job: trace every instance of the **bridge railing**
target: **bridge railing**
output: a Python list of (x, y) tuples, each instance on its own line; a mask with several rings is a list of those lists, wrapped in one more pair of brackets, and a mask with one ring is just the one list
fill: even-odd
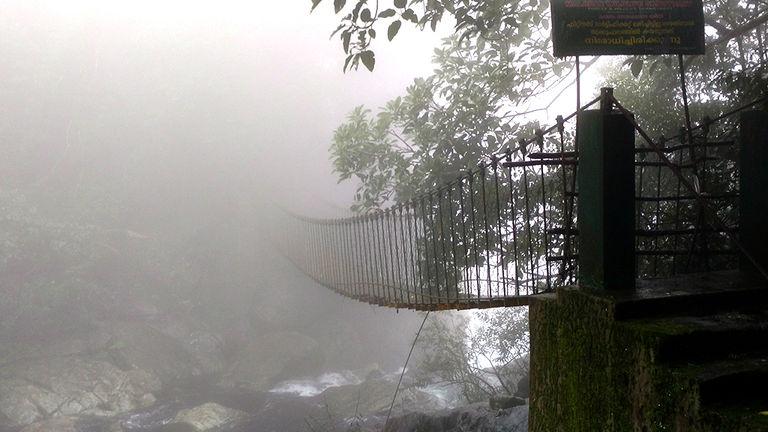
[[(547, 129), (539, 129), (528, 139), (520, 140), (511, 147), (450, 182), (408, 201), (401, 202), (385, 210), (350, 218), (327, 220), (290, 216), (287, 223), (290, 239), (286, 254), (306, 273), (322, 284), (344, 295), (370, 303), (394, 307), (419, 309), (492, 307), (527, 303), (529, 296), (553, 290), (557, 287), (576, 283), (577, 244), (574, 240), (575, 226), (577, 153), (575, 146), (575, 113), (565, 117), (558, 117), (556, 123)], [(586, 109), (596, 103), (596, 99), (582, 107)]]
[[(736, 268), (745, 251), (738, 240), (740, 170), (737, 162), (736, 115), (756, 105), (756, 101), (682, 132), (679, 137), (652, 139), (609, 91), (582, 107), (581, 113), (600, 101), (601, 109), (583, 116), (593, 136), (576, 138), (576, 113), (558, 118), (556, 123), (498, 154), (453, 181), (384, 210), (349, 218), (315, 219), (289, 214), (283, 220), (279, 247), (305, 274), (340, 294), (376, 305), (424, 310), (477, 308), (528, 304), (531, 296), (578, 283), (580, 261), (587, 277), (598, 287), (630, 288), (635, 277), (653, 278), (694, 271)], [(583, 169), (602, 168), (618, 143), (610, 140), (618, 130), (630, 157), (619, 155), (620, 172), (614, 170), (630, 188), (620, 188), (631, 199), (614, 201), (604, 192), (614, 180), (609, 174), (584, 173), (578, 182), (579, 155), (576, 142), (593, 149), (582, 155)], [(590, 224), (594, 213), (603, 214), (596, 219), (608, 224), (597, 232), (602, 246), (587, 238), (589, 258), (578, 255), (584, 230), (596, 235)], [(603, 270), (619, 264), (618, 279), (594, 281), (606, 277)], [(579, 209), (584, 220), (579, 220), (577, 211), (580, 194), (590, 194), (590, 201)], [(609, 227), (612, 218), (619, 213), (631, 223)], [(609, 236), (618, 228), (628, 243)], [(616, 261), (613, 255), (629, 255)]]

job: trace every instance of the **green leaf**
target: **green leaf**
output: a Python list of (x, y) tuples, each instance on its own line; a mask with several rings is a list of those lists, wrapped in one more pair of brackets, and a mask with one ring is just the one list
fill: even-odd
[(322, 0), (312, 0), (312, 6), (311, 11), (315, 11), (313, 10), (320, 4)]
[(359, 54), (361, 60), (363, 64), (369, 71), (373, 71), (375, 64), (375, 56), (373, 51), (367, 50)]
[(637, 59), (631, 62), (630, 68), (633, 75), (636, 79), (639, 76), (642, 70), (643, 66), (643, 60), (641, 59)]
[(385, 10), (380, 13), (379, 12), (379, 17), (382, 18), (389, 18), (395, 15), (396, 13), (396, 11), (395, 10), (390, 8)]
[(336, 13), (340, 12), (343, 8), (345, 6), (346, 0), (334, 0), (334, 8)]
[(351, 37), (351, 33), (348, 31), (344, 31), (341, 36), (342, 40), (343, 46), (345, 53), (349, 53), (349, 48)]
[(343, 70), (345, 73), (350, 63), (354, 56), (354, 55), (351, 54), (347, 56), (347, 57), (344, 64)]
[(388, 37), (389, 41), (392, 41), (399, 31), (401, 27), (401, 23), (402, 24), (400, 20), (396, 20), (391, 23), (388, 28)]
[(335, 31), (331, 34), (330, 38), (332, 38), (340, 31), (345, 28), (346, 25), (343, 23), (339, 25)]
[(373, 21), (373, 20), (370, 9), (366, 8), (364, 9), (363, 9), (360, 15), (361, 20), (364, 22), (369, 22)]
[(402, 9), (406, 7), (407, 1), (405, 0), (394, 0), (394, 6), (398, 8)]
[(411, 22), (416, 23), (418, 22), (418, 18), (415, 12), (411, 9), (408, 9), (402, 13), (402, 18)]

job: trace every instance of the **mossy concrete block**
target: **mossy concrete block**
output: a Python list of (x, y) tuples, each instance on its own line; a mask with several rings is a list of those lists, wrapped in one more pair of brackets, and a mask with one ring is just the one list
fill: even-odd
[(669, 431), (703, 431), (699, 414), (696, 384), (692, 377), (656, 363), (655, 358), (664, 334), (655, 327), (650, 331), (638, 326), (614, 320), (614, 305), (611, 300), (583, 291), (564, 289), (559, 291), (555, 299), (545, 299), (534, 302), (530, 307), (531, 355), (531, 389), (529, 430), (534, 432)]

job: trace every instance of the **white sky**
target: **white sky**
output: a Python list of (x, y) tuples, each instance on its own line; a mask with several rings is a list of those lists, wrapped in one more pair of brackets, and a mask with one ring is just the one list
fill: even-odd
[[(354, 188), (351, 184), (337, 185), (329, 161), (328, 148), (333, 130), (353, 107), (362, 104), (374, 108), (403, 93), (405, 88), (415, 77), (428, 75), (433, 68), (430, 61), (433, 49), (452, 30), (450, 23), (443, 23), (436, 34), (429, 31), (420, 32), (406, 25), (392, 44), (380, 39), (376, 45), (377, 65), (373, 73), (363, 70), (342, 74), (344, 56), (337, 38), (328, 40), (339, 18), (332, 13), (332, 0), (327, 0), (310, 16), (310, 0), (213, 0), (37, 0), (17, 5), (16, 18), (34, 25), (36, 20), (51, 20), (61, 27), (71, 27), (74, 33), (85, 28), (97, 39), (103, 34), (123, 33), (142, 47), (157, 45), (165, 49), (178, 45), (180, 49), (189, 49), (189, 44), (227, 44), (237, 47), (239, 75), (250, 77), (232, 84), (241, 87), (243, 93), (251, 96), (260, 118), (253, 118), (254, 127), (263, 129), (266, 149), (263, 163), (274, 170), (264, 175), (280, 175), (290, 171), (279, 184), (290, 204), (303, 203), (316, 211), (339, 215), (349, 206)], [(549, 114), (551, 119), (558, 114), (568, 114), (575, 109), (574, 92), (565, 93)], [(593, 72), (584, 77), (585, 101), (597, 81)]]

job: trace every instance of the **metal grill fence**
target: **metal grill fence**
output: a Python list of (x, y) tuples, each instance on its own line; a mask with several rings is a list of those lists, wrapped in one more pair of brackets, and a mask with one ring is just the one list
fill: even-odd
[[(738, 232), (738, 204), (739, 200), (737, 163), (738, 147), (734, 138), (713, 140), (705, 133), (694, 137), (694, 142), (690, 143), (684, 138), (671, 146), (663, 138), (658, 141), (663, 145), (663, 152), (683, 176), (703, 192), (700, 199), (682, 187), (682, 181), (661, 159), (656, 151), (647, 147), (636, 148), (636, 274), (641, 278), (655, 278), (690, 272), (728, 269), (737, 267), (737, 252), (728, 236)], [(725, 223), (722, 228), (711, 228), (706, 222), (705, 204), (715, 209)]]
[(634, 123), (639, 139), (635, 151), (636, 197), (636, 239), (635, 256), (637, 277), (642, 279), (670, 277), (677, 274), (738, 269), (740, 249), (738, 245), (739, 219), (739, 126), (736, 120), (738, 114), (766, 102), (765, 97), (738, 107), (713, 118), (705, 117), (695, 126), (680, 129), (679, 134), (669, 139), (662, 136), (654, 141), (639, 124)]

